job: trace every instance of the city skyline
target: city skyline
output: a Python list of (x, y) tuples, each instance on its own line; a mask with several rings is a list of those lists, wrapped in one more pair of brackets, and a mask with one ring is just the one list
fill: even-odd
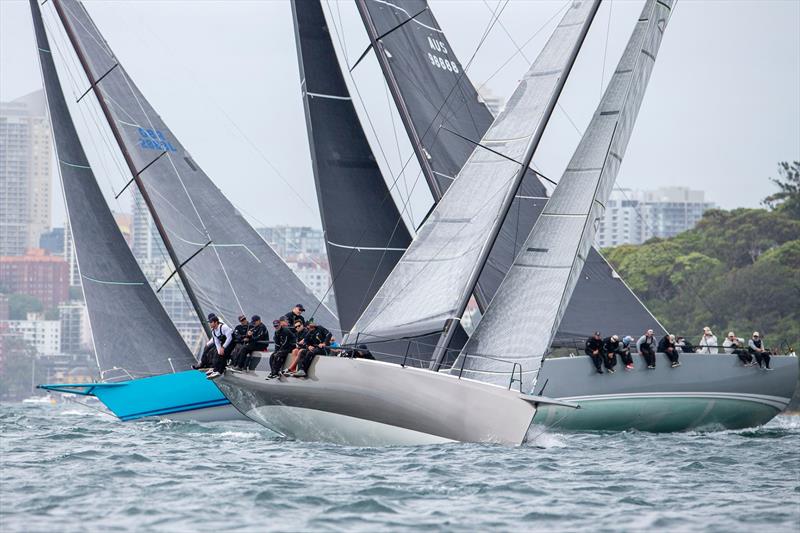
[[(189, 14), (178, 3), (163, 3), (156, 18), (134, 3), (91, 2), (87, 7), (132, 76), (219, 186), (256, 226), (296, 224), (300, 215), (303, 224), (320, 227), (302, 116), (288, 5), (229, 3), (227, 10), (201, 3)], [(773, 2), (762, 8), (746, 2), (731, 4), (735, 9), (721, 9), (728, 30), (711, 35), (700, 31), (710, 16), (697, 4), (680, 3), (672, 24), (680, 28), (668, 36), (618, 181), (620, 188), (652, 188), (673, 184), (701, 188), (719, 207), (756, 206), (773, 189), (767, 177), (774, 176), (778, 160), (798, 158), (800, 105), (790, 96), (800, 91), (800, 56), (796, 33), (776, 30), (800, 13), (797, 4)], [(614, 4), (609, 22), (608, 7), (602, 8), (576, 67), (535, 162), (547, 174), (557, 177), (578, 139), (577, 130), (586, 125), (628, 32), (632, 13), (638, 12), (638, 5)], [(3, 1), (1, 100), (12, 99), (39, 84), (26, 3)], [(363, 113), (362, 120), (388, 180), (410, 156), (410, 147), (397, 123), (398, 149), (394, 150), (394, 136), (377, 67), (366, 59), (353, 74), (382, 144), (380, 148)], [(518, 19), (545, 21), (562, 5), (557, 2), (509, 5), (468, 71), (477, 86), (492, 75), (498, 57), (507, 58), (515, 52), (509, 34), (519, 45), (532, 33)], [(483, 28), (492, 13), (482, 4), (431, 2), (461, 61), (467, 63), (475, 48), (477, 27)], [(425, 185), (419, 185), (413, 159), (399, 181), (397, 201), (404, 201), (405, 189), (412, 190), (410, 223), (418, 222), (431, 203)], [(367, 41), (351, 5), (341, 3), (344, 46), (339, 59), (352, 63)], [(240, 35), (228, 35), (218, 50), (198, 37), (212, 21), (241, 20), (244, 13), (251, 15)], [(519, 55), (486, 85), (496, 97), (508, 97), (526, 64)], [(109, 196), (127, 180), (110, 162), (100, 181)], [(524, 49), (527, 60), (533, 58), (551, 28), (547, 26)], [(63, 225), (63, 209), (56, 183), (53, 225)], [(65, 87), (79, 94), (83, 89), (79, 79), (67, 78)], [(750, 27), (750, 33), (734, 34), (752, 19), (768, 22)], [(263, 67), (250, 69), (251, 54), (258, 55)], [(458, 11), (477, 23), (458, 25)], [(170, 58), (179, 59), (175, 72), (165, 70)], [(135, 27), (147, 34), (147, 39), (132, 39)], [(56, 27), (53, 13), (45, 14), (50, 30)], [(250, 31), (271, 36), (251, 42)], [(758, 101), (757, 114), (741, 101)], [(281, 203), (258, 201), (279, 195)], [(767, 67), (769, 83), (758, 76)], [(735, 122), (751, 124), (747, 129), (733, 127)], [(154, 48), (168, 50), (170, 54), (152, 54)], [(54, 41), (66, 49), (63, 35)], [(605, 46), (606, 24), (612, 29)], [(229, 66), (222, 57), (236, 58)]]

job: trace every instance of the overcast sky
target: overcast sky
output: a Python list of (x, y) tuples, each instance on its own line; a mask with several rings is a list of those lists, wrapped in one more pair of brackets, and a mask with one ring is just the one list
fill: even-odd
[[(287, 224), (319, 226), (300, 92), (289, 1), (242, 0), (226, 1), (113, 1), (86, 1), (91, 15), (126, 69), (183, 144), (229, 198), (259, 225)], [(708, 198), (723, 207), (756, 206), (772, 189), (767, 177), (775, 175), (777, 161), (800, 159), (800, 1), (703, 1), (680, 0), (665, 35), (656, 66), (617, 182), (618, 186), (647, 189), (678, 184), (706, 191)], [(508, 97), (553, 29), (564, 1), (510, 1), (476, 55), (476, 47), (498, 0), (431, 0), (431, 5), (462, 64), (475, 56), (467, 71), (476, 85), (484, 84), (496, 95)], [(642, 0), (617, 0), (602, 6), (533, 164), (546, 175), (558, 179), (580, 138), (577, 130), (585, 129), (642, 7)], [(358, 66), (349, 82), (367, 130), (367, 111), (377, 135), (367, 131), (385, 174), (395, 176), (412, 153), (390, 106), (377, 63), (371, 58)], [(27, 0), (0, 0), (0, 100), (8, 101), (41, 87)], [(99, 114), (87, 97), (76, 111), (76, 121), (103, 190), (109, 195), (129, 179), (112, 157), (111, 144), (94, 126)], [(323, 2), (336, 34), (344, 40), (339, 59), (352, 63), (364, 49), (368, 41), (352, 1)], [(61, 51), (56, 56), (68, 97), (81, 94), (87, 86), (72, 58), (61, 57), (69, 48), (49, 2), (42, 7), (51, 37)], [(412, 195), (413, 222), (419, 222), (431, 200), (413, 159), (399, 181), (399, 196)], [(112, 197), (112, 209), (130, 212), (130, 199), (123, 195), (118, 202)], [(63, 223), (63, 203), (56, 191), (54, 224)], [(495, 76), (496, 69), (513, 55), (513, 59)]]

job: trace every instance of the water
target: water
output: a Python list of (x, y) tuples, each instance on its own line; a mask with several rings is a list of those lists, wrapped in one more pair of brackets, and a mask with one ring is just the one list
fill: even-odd
[(439, 530), (640, 530), (652, 527), (683, 530), (744, 531), (760, 528), (771, 532), (800, 530), (800, 417), (781, 416), (762, 428), (739, 431), (659, 435), (635, 433), (556, 434), (540, 431), (532, 444), (518, 449), (487, 445), (453, 444), (417, 447), (361, 448), (280, 440), (256, 424), (240, 422), (206, 424), (170, 421), (125, 423), (73, 404), (54, 406), (7, 404), (0, 406), (2, 469), (0, 480), (0, 531), (156, 530), (161, 531), (350, 530), (371, 531), (432, 529)]

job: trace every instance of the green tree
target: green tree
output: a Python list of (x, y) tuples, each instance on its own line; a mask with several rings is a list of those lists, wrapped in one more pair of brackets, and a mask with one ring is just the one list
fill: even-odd
[(778, 164), (778, 168), (779, 178), (770, 178), (771, 181), (778, 186), (779, 192), (770, 195), (763, 200), (763, 203), (772, 209), (781, 210), (794, 219), (800, 219), (800, 161), (795, 161), (791, 163), (785, 161)]
[(13, 320), (25, 320), (28, 313), (38, 313), (43, 310), (43, 306), (40, 300), (32, 296), (24, 294), (17, 294), (13, 293), (8, 295), (9, 313), (9, 318)]

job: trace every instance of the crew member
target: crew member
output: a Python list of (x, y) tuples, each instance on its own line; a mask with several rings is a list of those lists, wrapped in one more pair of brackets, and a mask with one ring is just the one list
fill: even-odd
[(251, 354), (256, 351), (266, 351), (269, 345), (269, 335), (266, 326), (263, 324), (259, 315), (253, 315), (251, 318), (251, 326), (246, 334), (245, 343), (239, 353), (235, 366), (240, 370), (248, 370), (250, 365)]
[(680, 366), (678, 351), (676, 344), (676, 340), (674, 335), (668, 334), (663, 337), (659, 342), (658, 347), (658, 351), (666, 354), (671, 363), (671, 369)]
[(770, 354), (763, 342), (758, 331), (752, 333), (752, 337), (748, 342), (748, 349), (750, 354), (755, 356), (755, 359), (759, 367), (768, 370), (772, 370), (770, 366)]
[(320, 355), (327, 355), (333, 338), (332, 333), (324, 327), (316, 324), (313, 320), (309, 320), (306, 327), (307, 331), (305, 339), (305, 344), (306, 348), (302, 351), (298, 365), (298, 370), (292, 375), (295, 377), (306, 377), (315, 356)]
[(289, 328), (285, 316), (278, 320), (273, 320), (274, 336), (274, 351), (270, 357), (270, 373), (266, 379), (273, 379), (278, 377), (285, 362), (288, 356), (294, 348), (296, 343), (296, 334)]
[(744, 345), (744, 340), (737, 337), (733, 331), (730, 331), (723, 344), (723, 351), (727, 354), (735, 354), (743, 363), (747, 367), (756, 365), (754, 364), (752, 355), (743, 349)]
[(234, 347), (231, 354), (231, 363), (234, 369), (237, 367), (237, 363), (239, 359), (239, 354), (245, 343), (246, 336), (250, 326), (246, 316), (241, 314), (238, 318), (239, 323), (233, 330), (233, 341)]
[(634, 339), (630, 336), (625, 336), (622, 340), (622, 344), (618, 352), (626, 369), (629, 370), (635, 369), (634, 368), (633, 360), (631, 354), (631, 344)]
[(703, 327), (703, 334), (700, 340), (699, 345), (700, 348), (699, 353), (703, 353), (707, 354), (714, 353), (718, 353), (717, 337), (713, 333), (710, 327)]
[(603, 359), (605, 367), (609, 373), (615, 373), (615, 367), (617, 363), (617, 354), (620, 349), (620, 340), (618, 335), (615, 334), (602, 340), (603, 341), (603, 349), (604, 355)]
[[(199, 363), (192, 365), (193, 369), (209, 370), (213, 365), (215, 356), (218, 351), (212, 338), (206, 343)], [(207, 321), (210, 325), (213, 320), (218, 320), (214, 312), (207, 315)]]
[(289, 375), (294, 374), (297, 370), (298, 363), (301, 356), (307, 346), (306, 338), (308, 334), (308, 330), (305, 325), (304, 321), (298, 320), (294, 322), (294, 330), (296, 338), (295, 348), (291, 351), (291, 363), (283, 373), (285, 375)]
[(285, 316), (290, 327), (294, 327), (294, 325), (299, 319), (305, 326), (306, 321), (302, 314), (306, 310), (302, 304), (296, 304), (290, 312), (288, 312)]
[(213, 344), (216, 349), (216, 355), (213, 368), (207, 372), (208, 379), (215, 379), (224, 373), (227, 362), (233, 348), (233, 330), (228, 326), (219, 320), (216, 315), (209, 315), (209, 325), (212, 329), (212, 339), (208, 342)]
[(585, 353), (590, 356), (598, 374), (602, 374), (603, 356), (603, 343), (600, 332), (596, 331), (593, 336), (587, 339), (585, 346)]
[(695, 353), (695, 348), (690, 341), (689, 341), (682, 336), (678, 336), (676, 339), (676, 348), (678, 352), (689, 353)]
[(647, 369), (655, 369), (656, 362), (655, 358), (656, 342), (653, 329), (648, 329), (646, 333), (639, 338), (636, 344), (637, 350), (645, 359), (647, 364)]

